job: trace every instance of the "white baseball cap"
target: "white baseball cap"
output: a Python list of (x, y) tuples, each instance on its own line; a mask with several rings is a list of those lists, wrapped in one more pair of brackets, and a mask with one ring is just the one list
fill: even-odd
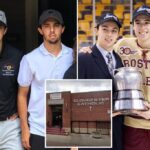
[(5, 14), (6, 13), (1, 10), (0, 11), (0, 23), (1, 23), (6, 26), (7, 26), (7, 22)]

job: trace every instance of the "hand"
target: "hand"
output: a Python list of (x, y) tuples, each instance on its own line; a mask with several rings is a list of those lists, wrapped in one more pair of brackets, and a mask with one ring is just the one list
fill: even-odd
[(12, 121), (16, 119), (18, 117), (18, 113), (13, 114), (11, 117), (10, 115), (10, 120), (12, 120)]
[(30, 133), (29, 128), (22, 130), (22, 134), (21, 132), (22, 138), (22, 143), (24, 147), (26, 150), (30, 150), (31, 149), (30, 142)]
[(91, 47), (82, 47), (79, 52), (84, 53), (89, 53), (90, 54), (92, 52)]
[(71, 150), (78, 150), (78, 148), (76, 147), (71, 147)]
[(145, 111), (133, 110), (132, 112), (146, 119), (150, 119), (150, 103), (146, 102), (144, 102), (144, 105), (149, 109)]
[(112, 117), (114, 117), (122, 114), (120, 113), (122, 112), (113, 112), (112, 115)]

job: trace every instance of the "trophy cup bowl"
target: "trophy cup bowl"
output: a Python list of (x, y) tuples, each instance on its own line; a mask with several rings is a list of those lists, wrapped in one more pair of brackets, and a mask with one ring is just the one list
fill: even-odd
[(121, 114), (132, 114), (132, 110), (147, 110), (147, 109), (143, 103), (145, 99), (143, 94), (142, 87), (143, 82), (142, 80), (142, 76), (140, 72), (137, 68), (133, 67), (121, 67), (123, 68), (115, 69), (114, 72), (114, 77), (115, 91), (113, 96), (114, 100), (114, 104), (113, 109), (115, 111), (119, 111), (123, 113)]

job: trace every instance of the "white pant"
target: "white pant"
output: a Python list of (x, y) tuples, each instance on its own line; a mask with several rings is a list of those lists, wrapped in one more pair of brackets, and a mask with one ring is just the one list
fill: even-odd
[(20, 131), (21, 133), (20, 125), (20, 121), (18, 117), (17, 119), (13, 120), (0, 121), (0, 150), (24, 150), (24, 149), (21, 142), (21, 136)]

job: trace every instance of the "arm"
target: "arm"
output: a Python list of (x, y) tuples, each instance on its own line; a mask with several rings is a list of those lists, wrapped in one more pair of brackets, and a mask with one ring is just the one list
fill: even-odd
[(122, 114), (120, 113), (122, 112), (113, 112), (112, 115), (112, 117), (114, 117)]
[(24, 147), (28, 150), (31, 148), (29, 141), (30, 137), (30, 132), (28, 124), (27, 108), (27, 96), (29, 91), (29, 87), (19, 87), (18, 96), (18, 112), (20, 119), (21, 127), (22, 143)]
[(146, 119), (150, 119), (150, 103), (146, 102), (144, 102), (144, 104), (147, 108), (149, 110), (143, 111), (133, 110), (133, 114), (134, 113)]
[(78, 148), (76, 147), (71, 147), (71, 150), (78, 150)]

